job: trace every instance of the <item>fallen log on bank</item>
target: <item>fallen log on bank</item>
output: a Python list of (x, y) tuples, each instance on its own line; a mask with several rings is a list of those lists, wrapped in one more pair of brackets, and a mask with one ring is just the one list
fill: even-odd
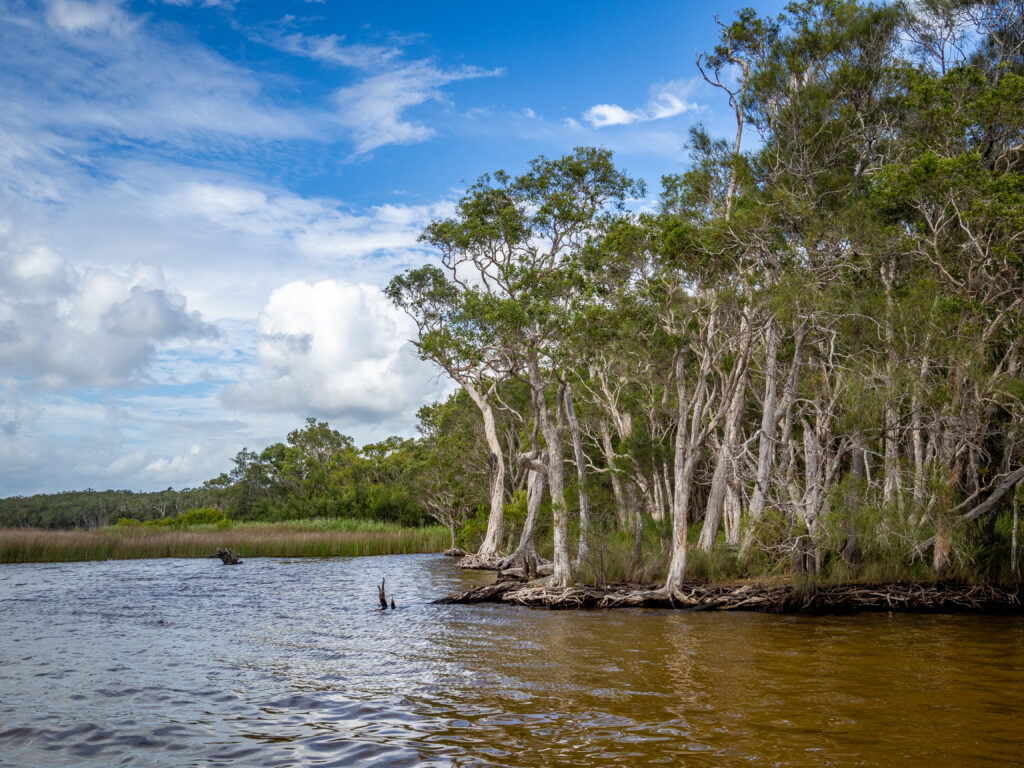
[(541, 580), (534, 582), (505, 579), (436, 601), (444, 604), (502, 603), (559, 609), (638, 607), (680, 609), (694, 611), (747, 611), (771, 613), (844, 614), (863, 612), (968, 613), (1022, 614), (1024, 591), (1020, 585), (979, 585), (945, 583), (893, 583), (877, 585), (816, 585), (812, 582), (797, 585), (689, 584), (670, 593), (653, 586), (620, 583), (601, 588), (579, 585), (566, 588), (551, 588)]

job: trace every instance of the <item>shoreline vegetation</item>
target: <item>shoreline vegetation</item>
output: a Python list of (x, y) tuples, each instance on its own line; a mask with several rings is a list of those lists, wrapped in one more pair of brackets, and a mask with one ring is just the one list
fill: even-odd
[[(525, 587), (493, 586), (503, 601), (592, 604), (612, 584), (659, 584), (617, 590), (673, 605), (692, 601), (699, 582), (708, 606), (733, 589), (724, 605), (787, 605), (788, 596), (845, 589), (851, 604), (882, 605), (867, 584), (883, 585), (884, 603), (930, 610), (1020, 604), (1021, 577), (1024, 462), (1024, 24), (1018, 4), (987, 2), (868, 3), (857, 0), (804, 0), (769, 18), (744, 8), (697, 59), (697, 69), (735, 118), (735, 133), (717, 137), (698, 124), (689, 133), (687, 170), (663, 176), (658, 194), (619, 167), (610, 149), (581, 146), (558, 158), (536, 156), (519, 175), (500, 170), (477, 179), (446, 217), (430, 221), (420, 238), (438, 257), (392, 278), (384, 294), (415, 322), (414, 346), (459, 386), (449, 398), (419, 410), (418, 436), (361, 446), (315, 418), (261, 451), (242, 449), (230, 470), (196, 488), (144, 494), (92, 491), (0, 500), (0, 525), (90, 528), (125, 519), (124, 531), (26, 534), (20, 551), (56, 552), (81, 540), (82, 551), (210, 554), (220, 545), (246, 556), (467, 550), (462, 567), (508, 570), (520, 560)], [(242, 521), (287, 522), (314, 517), (420, 526), (433, 519), (439, 532), (323, 534), (302, 530), (243, 534)], [(203, 515), (222, 520), (208, 542), (180, 526)], [(750, 582), (769, 592), (751, 603), (731, 586)]]
[(184, 558), (207, 558), (215, 556), (218, 548), (229, 549), (243, 559), (258, 557), (349, 557), (374, 555), (431, 553), (443, 551), (450, 543), (449, 532), (438, 526), (411, 528), (367, 521), (303, 520), (284, 523), (238, 523), (227, 526), (203, 525), (176, 529), (141, 526), (112, 526), (90, 530), (47, 530), (35, 528), (0, 528), (0, 563), (61, 562), (179, 557)]

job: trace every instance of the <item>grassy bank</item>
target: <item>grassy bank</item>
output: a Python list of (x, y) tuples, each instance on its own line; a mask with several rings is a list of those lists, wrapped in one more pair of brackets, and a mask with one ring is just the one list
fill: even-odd
[(194, 526), (184, 529), (166, 529), (137, 526), (115, 526), (92, 530), (49, 530), (28, 528), (0, 529), (0, 563), (27, 562), (57, 562), (174, 557), (207, 557), (215, 553), (218, 547), (231, 549), (243, 557), (318, 557), (424, 553), (442, 551), (450, 545), (449, 532), (442, 527), (406, 528), (379, 523), (348, 520), (305, 520), (285, 523), (242, 523), (223, 528), (212, 526)]

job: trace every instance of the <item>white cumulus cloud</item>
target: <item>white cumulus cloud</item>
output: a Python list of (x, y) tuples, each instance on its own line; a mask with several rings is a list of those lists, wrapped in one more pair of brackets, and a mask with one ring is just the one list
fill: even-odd
[(179, 339), (196, 339), (216, 335), (216, 329), (187, 309), (185, 296), (168, 288), (161, 269), (138, 262), (122, 272), (93, 268), (78, 269), (45, 245), (21, 249), (0, 244), (0, 373), (36, 382), (50, 389), (79, 386), (116, 387), (140, 378), (154, 358), (158, 345)]
[(326, 279), (315, 284), (299, 281), (287, 284), (273, 292), (259, 318), (259, 354), (263, 376), (257, 380), (240, 383), (227, 388), (224, 396), (229, 406), (265, 411), (290, 412), (380, 422), (409, 418), (424, 401), (442, 396), (448, 383), (439, 381), (435, 369), (418, 359), (409, 339), (415, 334), (410, 320), (390, 304), (376, 286)]

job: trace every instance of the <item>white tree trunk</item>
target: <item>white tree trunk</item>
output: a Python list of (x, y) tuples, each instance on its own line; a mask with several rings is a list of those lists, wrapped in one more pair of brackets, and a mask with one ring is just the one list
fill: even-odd
[(677, 424), (673, 462), (675, 484), (672, 502), (672, 555), (664, 589), (670, 593), (681, 587), (684, 581), (687, 557), (687, 519), (693, 463), (688, 461), (688, 439), (687, 418), (688, 404), (686, 396), (685, 367), (683, 355), (677, 356), (675, 372), (678, 402)]
[(886, 294), (886, 306), (884, 334), (887, 347), (886, 380), (886, 402), (884, 416), (884, 461), (883, 504), (888, 505), (896, 502), (900, 487), (899, 476), (899, 418), (896, 406), (896, 379), (897, 361), (894, 340), (894, 301), (892, 292), (895, 278), (895, 262), (890, 260), (880, 271)]
[(482, 413), (486, 440), (490, 453), (488, 461), (490, 472), (490, 510), (486, 535), (477, 554), (482, 555), (498, 555), (502, 544), (504, 500), (504, 481), (505, 465), (502, 446), (498, 436), (493, 410), (487, 397), (474, 386), (464, 383), (465, 389)]
[(738, 473), (732, 472), (729, 482), (724, 507), (724, 519), (726, 523), (726, 544), (731, 547), (736, 547), (740, 545), (742, 506), (742, 498), (740, 489)]
[[(663, 463), (660, 478), (663, 490), (663, 498), (665, 501), (665, 506), (668, 506), (672, 497), (671, 482), (669, 471), (667, 463)], [(664, 506), (659, 506), (658, 510), (659, 514), (654, 519), (659, 521), (663, 520), (665, 515)]]
[[(744, 370), (738, 383), (728, 406), (722, 440), (717, 455), (716, 465), (705, 510), (705, 517), (698, 544), (699, 548), (709, 554), (713, 552), (721, 522), (728, 485), (734, 473), (733, 467), (734, 453), (740, 442), (740, 430), (745, 401), (748, 376), (745, 359), (738, 359), (736, 365), (744, 365)], [(741, 333), (745, 332), (746, 319), (745, 317)]]
[(765, 391), (759, 440), (757, 468), (749, 513), (751, 523), (744, 534), (741, 549), (741, 559), (746, 559), (753, 542), (754, 525), (762, 520), (766, 505), (767, 491), (775, 447), (777, 380), (777, 338), (773, 318), (769, 318), (765, 331), (766, 340), (765, 383)]
[(605, 461), (609, 474), (616, 506), (615, 513), (621, 530), (625, 530), (628, 524), (628, 515), (621, 480), (615, 461), (615, 456), (611, 440), (610, 431), (606, 423), (602, 420), (600, 427), (602, 448), (605, 456)]
[(568, 423), (573, 444), (575, 461), (577, 468), (578, 488), (580, 511), (580, 520), (579, 543), (577, 557), (577, 562), (581, 562), (587, 557), (589, 546), (590, 511), (586, 485), (586, 469), (581, 430), (574, 410), (570, 385), (566, 382), (564, 386), (564, 410)]
[(554, 411), (557, 421), (553, 420), (545, 398), (545, 383), (541, 375), (537, 359), (529, 359), (528, 366), (530, 383), (541, 431), (547, 444), (547, 478), (553, 513), (553, 543), (554, 547), (552, 585), (558, 587), (568, 586), (573, 578), (568, 542), (567, 511), (564, 492), (564, 470), (562, 450), (564, 384), (558, 386)]

